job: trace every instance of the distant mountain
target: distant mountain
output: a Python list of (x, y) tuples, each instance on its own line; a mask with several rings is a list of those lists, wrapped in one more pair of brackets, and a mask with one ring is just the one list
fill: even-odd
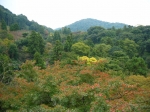
[(70, 28), (72, 32), (81, 31), (88, 31), (86, 30), (93, 26), (101, 26), (105, 28), (112, 28), (114, 26), (116, 28), (123, 28), (125, 24), (126, 25), (127, 24), (119, 23), (114, 23), (106, 22), (94, 19), (88, 18), (87, 19), (83, 19), (75, 22), (71, 24), (66, 26), (66, 27)]
[(16, 23), (18, 24), (19, 28), (19, 29), (32, 30), (39, 32), (42, 34), (44, 34), (45, 30), (49, 32), (53, 32), (53, 29), (49, 28), (45, 26), (41, 25), (34, 21), (29, 21), (27, 17), (26, 16), (22, 14), (18, 15), (14, 14), (10, 11), (1, 5), (0, 6), (0, 22), (3, 20), (6, 22), (7, 26), (10, 26)]

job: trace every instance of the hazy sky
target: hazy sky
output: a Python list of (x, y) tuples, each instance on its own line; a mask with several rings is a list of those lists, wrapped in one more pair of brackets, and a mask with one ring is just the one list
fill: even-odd
[(133, 25), (150, 25), (150, 0), (0, 0), (0, 4), (7, 8), (14, 13), (18, 15), (18, 14), (22, 14), (26, 16), (29, 20), (33, 20), (37, 22), (42, 25), (45, 25), (54, 29), (55, 28), (62, 27), (69, 24), (81, 19), (90, 18), (92, 18), (104, 21), (111, 22), (119, 22), (128, 24)]

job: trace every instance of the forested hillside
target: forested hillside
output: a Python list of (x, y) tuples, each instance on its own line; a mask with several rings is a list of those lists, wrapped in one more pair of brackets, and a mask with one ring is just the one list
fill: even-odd
[(101, 26), (105, 28), (113, 28), (111, 27), (119, 28), (123, 28), (125, 24), (126, 25), (127, 24), (119, 23), (112, 23), (98, 20), (89, 18), (87, 19), (83, 19), (75, 22), (71, 24), (66, 26), (66, 27), (70, 28), (72, 32), (81, 31), (87, 31), (87, 29), (91, 28), (89, 27), (97, 26)]
[(10, 30), (11, 24), (8, 24), (5, 18), (1, 18), (0, 27), (0, 111), (3, 112), (77, 112), (149, 112), (150, 110), (150, 60), (150, 26), (140, 26), (136, 27), (130, 26), (125, 26), (122, 28), (105, 28), (101, 26), (95, 26), (91, 27), (86, 31), (71, 32), (70, 28), (64, 27), (57, 31), (51, 32), (47, 31), (44, 35), (41, 31), (34, 29), (30, 30), (25, 28), (20, 29), (20, 25), (16, 25), (15, 28), (19, 27), (19, 29), (12, 31)]
[(12, 31), (24, 29), (25, 30), (34, 30), (43, 34), (47, 32), (51, 32), (54, 30), (52, 29), (42, 25), (39, 25), (37, 22), (33, 21), (29, 21), (27, 17), (26, 16), (22, 14), (18, 15), (13, 14), (12, 12), (0, 5), (0, 21), (4, 20), (6, 24), (6, 25), (10, 26), (10, 30)]

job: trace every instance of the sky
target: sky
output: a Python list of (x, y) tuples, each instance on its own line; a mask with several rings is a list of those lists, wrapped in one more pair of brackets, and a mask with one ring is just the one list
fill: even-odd
[(150, 25), (150, 0), (0, 0), (0, 4), (11, 11), (13, 13), (17, 15), (22, 14), (26, 16), (30, 21), (33, 20), (37, 22), (42, 25), (53, 28), (53, 29), (65, 26), (82, 19), (91, 18), (104, 21), (111, 22), (117, 22), (124, 23), (126, 24), (135, 26), (140, 25)]

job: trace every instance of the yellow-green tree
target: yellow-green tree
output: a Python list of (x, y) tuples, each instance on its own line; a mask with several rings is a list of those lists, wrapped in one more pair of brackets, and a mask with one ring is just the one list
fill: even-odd
[(71, 48), (72, 51), (81, 56), (85, 56), (83, 55), (87, 56), (88, 55), (90, 51), (90, 47), (87, 45), (81, 42), (76, 42), (78, 43), (73, 44)]

